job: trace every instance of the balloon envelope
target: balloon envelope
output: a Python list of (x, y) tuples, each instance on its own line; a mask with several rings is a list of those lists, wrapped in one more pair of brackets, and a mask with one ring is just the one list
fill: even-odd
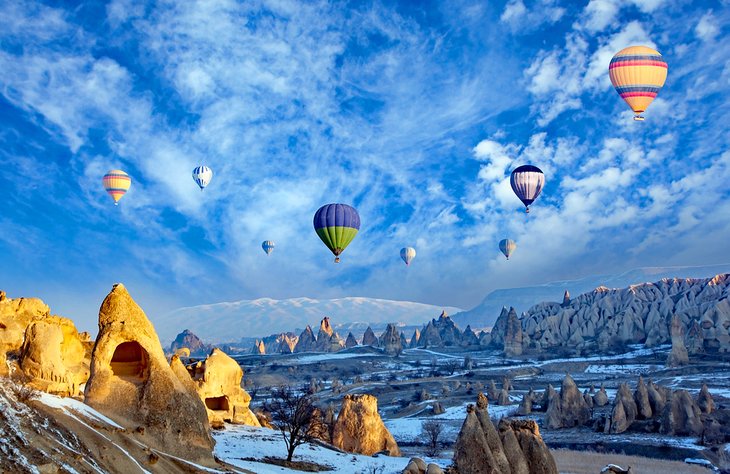
[(269, 240), (267, 240), (262, 243), (262, 247), (264, 251), (265, 251), (267, 255), (271, 254), (275, 246), (274, 242)]
[(193, 179), (200, 188), (202, 190), (209, 184), (212, 178), (213, 173), (210, 167), (204, 166), (199, 166), (193, 169), (192, 175)]
[(499, 247), (501, 252), (506, 256), (507, 260), (517, 247), (515, 242), (510, 239), (504, 239), (499, 242)]
[(531, 165), (524, 165), (515, 169), (512, 173), (510, 179), (510, 183), (513, 190), (526, 207), (526, 212), (529, 212), (529, 207), (540, 194), (544, 184), (544, 173), (538, 168)]
[(416, 250), (412, 247), (401, 248), (400, 255), (401, 257), (407, 266), (409, 266), (411, 262), (416, 256)]
[(667, 76), (668, 67), (660, 53), (653, 49), (645, 46), (631, 46), (620, 51), (613, 57), (609, 65), (609, 77), (617, 92), (635, 113), (634, 120), (644, 120), (641, 115), (652, 102), (664, 84)]
[(103, 177), (102, 182), (106, 191), (113, 199), (116, 206), (119, 200), (126, 194), (131, 184), (131, 179), (128, 174), (121, 170), (111, 170)]
[(360, 218), (358, 212), (352, 207), (346, 204), (333, 203), (322, 206), (315, 214), (313, 221), (314, 228), (317, 234), (322, 241), (332, 252), (335, 256), (335, 262), (339, 262), (339, 256), (354, 238), (358, 232), (360, 225)]

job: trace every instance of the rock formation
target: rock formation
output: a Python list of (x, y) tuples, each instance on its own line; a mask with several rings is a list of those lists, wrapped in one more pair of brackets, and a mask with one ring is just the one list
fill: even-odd
[(260, 423), (249, 407), (251, 399), (250, 395), (241, 387), (243, 371), (238, 363), (218, 348), (214, 348), (205, 360), (191, 365), (187, 368), (196, 386), (196, 390), (206, 409), (211, 426), (218, 427), (222, 426), (225, 421), (240, 424), (259, 427)]
[(461, 345), (462, 339), (462, 333), (444, 310), (438, 319), (432, 319), (423, 331), (419, 340), (419, 347), (457, 346)]
[(634, 393), (634, 398), (637, 408), (637, 419), (648, 419), (652, 418), (653, 414), (649, 398), (648, 389), (642, 377), (640, 376), (636, 391)]
[(568, 290), (566, 290), (564, 294), (563, 301), (561, 306), (566, 307), (570, 305), (571, 300), (570, 298), (570, 294)]
[(99, 315), (99, 332), (92, 352), (90, 376), (85, 388), (85, 402), (125, 427), (133, 430), (139, 427), (144, 430), (146, 442), (162, 451), (187, 459), (210, 460), (214, 443), (209, 432), (210, 428), (205, 407), (195, 391), (191, 381), (185, 382), (180, 373), (176, 373), (168, 364), (154, 329), (142, 310), (133, 300), (123, 285), (117, 283), (102, 303)]
[(357, 346), (358, 344), (356, 339), (352, 332), (349, 332), (345, 342), (345, 348), (351, 348)]
[(698, 395), (698, 399), (697, 404), (703, 414), (708, 414), (712, 413), (715, 407), (713, 398), (710, 393), (706, 384), (703, 384), (701, 389)]
[(491, 330), (490, 336), (490, 345), (496, 348), (504, 348), (504, 338), (507, 327), (507, 322), (512, 312), (516, 318), (517, 316), (514, 308), (507, 309), (503, 307), (501, 312)]
[(26, 329), (31, 322), (44, 319), (50, 316), (50, 308), (38, 298), (7, 298), (5, 292), (0, 292), (0, 375), (8, 375), (8, 369), (6, 361), (8, 353), (16, 353), (22, 346)]
[(506, 389), (502, 389), (499, 393), (499, 395), (497, 399), (497, 405), (504, 406), (510, 405), (511, 403), (510, 396), (509, 398), (509, 393)]
[(487, 410), (486, 397), (480, 394), (477, 407), (470, 404), (467, 408), (467, 415), (455, 444), (453, 470), (459, 474), (558, 474), (554, 459), (541, 438), (537, 424), (531, 420), (513, 420), (501, 419), (498, 432), (490, 420)]
[(561, 386), (560, 393), (549, 397), (546, 420), (546, 424), (550, 429), (567, 428), (583, 425), (589, 421), (591, 417), (591, 411), (579, 389), (570, 375), (566, 375), (563, 380)]
[(508, 315), (504, 333), (503, 344), (504, 344), (503, 348), (505, 356), (509, 357), (522, 355), (523, 349), (523, 335), (520, 321), (514, 309), (511, 309)]
[(294, 353), (307, 352), (311, 352), (315, 350), (317, 341), (310, 326), (308, 324), (300, 335), (297, 343), (294, 349)]
[(517, 414), (521, 416), (525, 416), (532, 413), (532, 405), (533, 401), (531, 396), (526, 393), (523, 397), (518, 408)]
[(604, 385), (602, 384), (599, 390), (593, 397), (594, 404), (598, 407), (602, 407), (608, 404), (609, 402), (608, 396), (606, 391)]
[(702, 329), (697, 321), (693, 321), (690, 325), (685, 337), (685, 345), (689, 355), (694, 355), (704, 353), (704, 338)]
[(395, 324), (389, 323), (385, 331), (381, 336), (379, 342), (385, 353), (391, 355), (397, 355), (401, 353), (403, 349), (399, 332)]
[(480, 344), (479, 339), (473, 331), (470, 325), (468, 325), (462, 334), (461, 339), (460, 346), (467, 348), (478, 348)]
[(265, 355), (266, 353), (266, 348), (265, 344), (263, 340), (258, 340), (258, 338), (255, 342), (251, 352), (253, 354), (261, 355)]
[(25, 339), (20, 351), (19, 365), (23, 371), (30, 379), (30, 385), (39, 390), (63, 396), (81, 396), (80, 386), (86, 382), (89, 376), (90, 354), (71, 320), (55, 316), (50, 316), (44, 319), (30, 323), (25, 332)]
[(367, 346), (378, 347), (378, 340), (370, 326), (368, 326), (363, 336), (362, 345)]
[(614, 402), (613, 409), (611, 415), (609, 433), (622, 433), (626, 431), (637, 418), (638, 408), (634, 397), (631, 393), (628, 384), (622, 383), (619, 387)]
[(666, 402), (666, 397), (662, 389), (651, 382), (648, 385), (647, 389), (649, 400), (649, 402), (653, 415), (658, 415), (662, 413)]
[(190, 354), (194, 357), (199, 356), (204, 357), (209, 350), (209, 346), (205, 345), (193, 332), (186, 328), (183, 332), (179, 333), (175, 339), (171, 344), (170, 349), (170, 353), (176, 353), (179, 348), (187, 348), (190, 350)]
[(420, 336), (420, 331), (417, 329), (415, 329), (411, 338), (409, 342), (409, 348), (413, 348), (417, 347), (419, 342)]
[(315, 347), (315, 351), (320, 352), (336, 352), (344, 348), (344, 342), (338, 334), (333, 329), (330, 324), (330, 317), (324, 317), (321, 321)]
[(293, 333), (279, 333), (277, 334), (273, 334), (262, 339), (268, 354), (276, 353), (287, 354), (293, 353), (299, 339), (297, 335)]
[(675, 315), (672, 319), (671, 326), (671, 332), (672, 350), (668, 356), (667, 363), (667, 367), (677, 367), (688, 364), (689, 361), (688, 356), (688, 352), (684, 344), (684, 327), (679, 316)]
[(401, 347), (405, 349), (406, 348), (408, 347), (408, 342), (403, 332), (400, 332), (400, 337)]
[(701, 418), (701, 411), (690, 395), (686, 390), (678, 390), (673, 392), (671, 399), (665, 405), (662, 415), (660, 431), (664, 434), (683, 436), (697, 436), (701, 434), (703, 429), (703, 424)]
[(332, 444), (337, 447), (346, 451), (369, 455), (386, 450), (391, 456), (401, 456), (400, 450), (393, 437), (383, 423), (377, 408), (377, 398), (369, 394), (345, 395), (333, 432)]

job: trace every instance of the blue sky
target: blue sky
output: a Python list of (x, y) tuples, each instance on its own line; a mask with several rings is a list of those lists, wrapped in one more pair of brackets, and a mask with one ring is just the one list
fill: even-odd
[[(345, 2), (235, 1), (88, 2), (81, 6), (19, 0), (0, 3), (0, 264), (0, 286), (11, 296), (41, 296), (55, 312), (74, 318), (82, 329), (93, 329), (100, 302), (114, 282), (124, 282), (149, 315), (199, 303), (258, 298), (369, 296), (465, 307), (476, 305), (489, 290), (654, 265), (701, 265), (728, 261), (730, 155), (726, 122), (730, 111), (729, 2), (632, 0), (467, 2)], [(634, 43), (655, 46), (669, 64), (668, 81), (640, 124), (631, 121), (631, 112), (611, 87), (606, 68), (614, 52)], [(315, 209), (328, 202), (349, 202), (361, 212), (362, 229), (337, 266), (311, 228)], [(528, 218), (508, 186), (509, 170), (529, 162), (546, 172), (547, 185)], [(104, 191), (100, 177), (113, 167), (127, 170), (134, 184), (116, 209)], [(197, 164), (209, 165), (215, 172), (212, 184), (201, 194), (190, 175)], [(519, 245), (509, 263), (498, 253), (497, 242), (506, 236)], [(397, 255), (408, 244), (419, 252), (408, 270)], [(278, 244), (269, 258), (259, 246), (267, 238)]]

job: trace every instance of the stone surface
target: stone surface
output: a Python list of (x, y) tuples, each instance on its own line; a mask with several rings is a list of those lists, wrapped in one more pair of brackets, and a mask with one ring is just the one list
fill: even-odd
[(514, 308), (511, 308), (509, 312), (508, 312), (503, 341), (503, 348), (505, 356), (509, 357), (522, 355), (523, 349), (523, 334), (521, 324)]
[(644, 382), (643, 377), (640, 376), (636, 391), (634, 393), (634, 398), (637, 408), (637, 419), (649, 419), (653, 417), (653, 412), (649, 398), (648, 388)]
[(672, 349), (668, 356), (666, 365), (669, 367), (677, 367), (689, 364), (688, 353), (684, 343), (684, 327), (680, 318), (678, 315), (674, 315), (671, 321), (671, 333)]
[(561, 386), (560, 393), (549, 397), (546, 419), (546, 424), (550, 429), (567, 428), (584, 425), (591, 417), (591, 411), (579, 389), (570, 375), (566, 375), (563, 380)]
[(686, 390), (677, 390), (672, 393), (671, 399), (666, 404), (662, 413), (662, 417), (660, 431), (664, 434), (683, 436), (697, 436), (701, 434), (703, 429), (703, 424), (701, 418), (701, 411), (690, 395)]
[(251, 352), (252, 354), (261, 355), (265, 355), (266, 353), (266, 348), (265, 344), (263, 340), (258, 340), (258, 338), (255, 342)]
[(362, 345), (365, 346), (369, 346), (378, 347), (379, 343), (377, 338), (374, 333), (372, 329), (368, 326), (363, 336)]
[(169, 365), (153, 327), (142, 310), (133, 300), (123, 285), (117, 283), (102, 303), (99, 314), (99, 332), (92, 352), (90, 376), (85, 388), (85, 402), (128, 429), (143, 428), (147, 442), (161, 451), (191, 460), (200, 459), (208, 461), (212, 458), (213, 441), (209, 433), (210, 427), (205, 407), (195, 391), (191, 381), (187, 383)]
[(385, 353), (391, 355), (397, 355), (401, 353), (403, 349), (400, 333), (395, 324), (389, 323), (386, 328), (385, 332), (381, 336), (379, 342), (380, 347), (382, 347)]
[(210, 348), (202, 342), (198, 336), (188, 329), (185, 330), (178, 334), (170, 346), (170, 352), (174, 354), (179, 349), (184, 348), (188, 348), (192, 357), (200, 356), (204, 357), (206, 355)]
[(598, 407), (602, 407), (608, 404), (609, 400), (605, 387), (602, 384), (599, 390), (593, 397), (594, 404)]
[(8, 298), (3, 291), (0, 303), (0, 375), (8, 375), (8, 368), (6, 362), (8, 352), (17, 354), (23, 343), (26, 329), (31, 322), (41, 320), (50, 316), (50, 308), (41, 300), (37, 298)]
[(415, 329), (409, 342), (409, 348), (413, 348), (418, 347), (419, 340), (421, 334), (419, 329)]
[(297, 342), (293, 352), (297, 353), (304, 352), (311, 352), (315, 350), (317, 342), (311, 327), (307, 325), (300, 335)]
[(615, 398), (610, 421), (610, 433), (622, 433), (626, 431), (637, 418), (638, 408), (634, 397), (631, 393), (628, 384), (622, 383), (619, 387)]
[(336, 352), (344, 348), (345, 343), (342, 339), (333, 329), (330, 323), (330, 317), (324, 317), (321, 321), (319, 330), (314, 350), (317, 352)]
[(37, 389), (62, 396), (78, 396), (82, 394), (80, 386), (86, 382), (89, 376), (90, 354), (90, 347), (82, 341), (80, 336), (71, 320), (55, 316), (50, 316), (42, 320), (30, 323), (25, 332), (25, 339), (20, 351), (19, 363), (22, 370), (30, 379), (30, 385)]
[(249, 408), (251, 397), (241, 386), (243, 371), (239, 364), (229, 356), (219, 349), (215, 347), (205, 360), (189, 366), (187, 370), (195, 383), (197, 393), (205, 406), (211, 426), (222, 426), (224, 422), (260, 427), (261, 426), (257, 418)]
[(713, 412), (715, 407), (714, 401), (710, 393), (706, 384), (703, 384), (701, 389), (698, 395), (698, 399), (697, 404), (703, 414), (709, 414)]
[(349, 332), (345, 342), (345, 348), (350, 348), (354, 347), (358, 345), (358, 343), (355, 337), (352, 332)]
[(370, 394), (345, 395), (333, 430), (332, 445), (349, 452), (371, 455), (378, 452), (387, 451), (392, 456), (401, 456), (400, 450), (396, 442), (382, 421), (377, 408), (377, 398)]

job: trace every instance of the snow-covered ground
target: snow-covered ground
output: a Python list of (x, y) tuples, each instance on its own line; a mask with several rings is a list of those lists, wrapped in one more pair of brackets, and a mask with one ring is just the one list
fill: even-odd
[(114, 428), (123, 429), (124, 428), (112, 420), (91, 407), (76, 399), (65, 397), (61, 397), (43, 392), (41, 392), (38, 400), (49, 407), (61, 409), (67, 413), (72, 414), (76, 413), (81, 414), (96, 421), (104, 423)]
[(611, 365), (590, 365), (585, 369), (584, 373), (599, 374), (610, 374), (614, 375), (631, 374), (639, 375), (660, 369), (660, 367), (656, 365), (640, 364), (613, 364)]
[[(286, 448), (280, 432), (268, 429), (227, 424), (224, 430), (212, 432), (216, 442), (214, 454), (221, 459), (236, 466), (261, 474), (298, 473), (299, 471), (262, 462), (265, 457), (286, 458)], [(296, 449), (293, 460), (313, 462), (331, 467), (331, 473), (346, 474), (368, 474), (372, 473), (399, 474), (407, 465), (409, 458), (382, 456), (377, 457), (340, 453), (320, 446), (305, 444)], [(451, 460), (441, 459), (430, 460), (426, 458), (427, 462), (435, 462), (444, 468)], [(381, 466), (383, 470), (377, 470)]]

